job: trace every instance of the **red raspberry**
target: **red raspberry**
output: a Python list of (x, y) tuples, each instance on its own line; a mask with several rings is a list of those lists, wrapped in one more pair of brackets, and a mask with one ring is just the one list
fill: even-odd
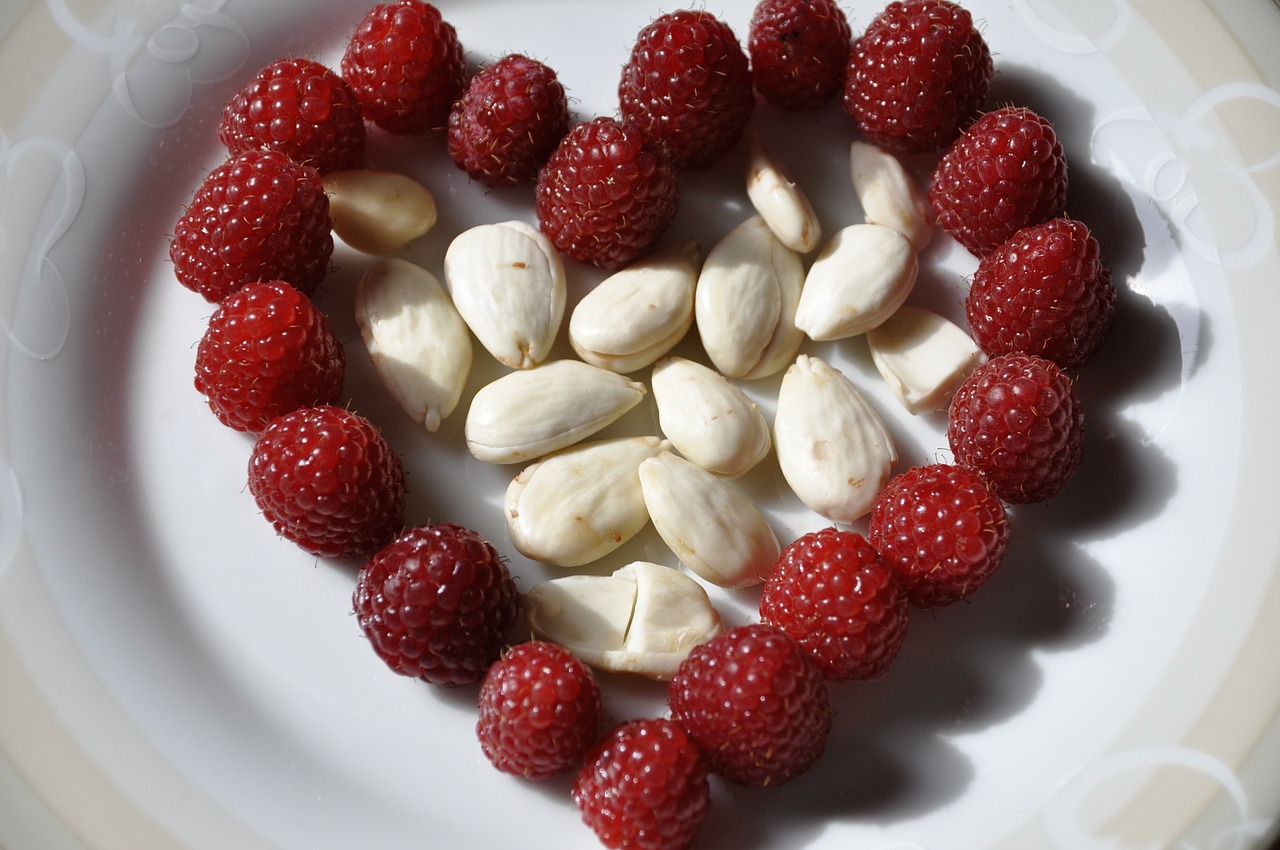
[(896, 657), (905, 638), (909, 622), (908, 604), (900, 578), (861, 534), (831, 527), (802, 536), (786, 547), (765, 584), (759, 606), (762, 621), (784, 631), (796, 639), (815, 660), (824, 677), (830, 680), (871, 679), (881, 676)]
[(519, 591), (494, 546), (476, 532), (453, 523), (408, 528), (371, 557), (360, 572), (352, 599), (358, 622), (378, 656), (396, 673), (449, 687), (478, 682), (497, 659), (519, 615)]
[(869, 524), (869, 542), (903, 579), (910, 603), (920, 608), (950, 605), (981, 587), (1001, 565), (1006, 549), (1010, 528), (1005, 508), (989, 485), (975, 472), (955, 465), (938, 464), (913, 468), (893, 478), (875, 501)]
[(307, 295), (312, 293), (328, 271), (333, 245), (328, 199), (318, 172), (275, 151), (248, 151), (234, 155), (203, 180), (177, 226), (169, 250), (180, 283), (215, 304), (246, 283), (265, 280), (285, 280)]
[(1019, 504), (1045, 501), (1061, 491), (1079, 464), (1084, 447), (1083, 408), (1069, 378), (1052, 362), (1034, 355), (1010, 354), (997, 357), (974, 370), (953, 396), (949, 411), (948, 440), (957, 463), (983, 475), (1004, 502)]
[(854, 118), (860, 132), (876, 145), (908, 153), (940, 151), (950, 145), (976, 117), (988, 94), (993, 65), (988, 45), (974, 26), (969, 11), (947, 0), (907, 0), (890, 3), (854, 42), (846, 74), (843, 101), (844, 110)]
[(682, 850), (690, 845), (709, 809), (710, 795), (707, 768), (698, 749), (679, 725), (667, 719), (637, 719), (613, 728), (587, 756), (585, 764), (573, 786), (572, 795), (585, 821), (605, 847), (633, 850)]
[(590, 669), (567, 650), (550, 642), (530, 641), (511, 648), (487, 670), (480, 690), (477, 734), (485, 754), (499, 770), (534, 780), (544, 779), (581, 766), (585, 753), (600, 738), (602, 711), (600, 690)]
[(1061, 215), (1065, 208), (1068, 184), (1066, 156), (1051, 122), (1027, 108), (1007, 107), (983, 115), (946, 152), (935, 169), (928, 195), (939, 224), (977, 257), (985, 256), (1021, 229)]
[(466, 61), (455, 28), (444, 19), (436, 7), (420, 0), (399, 0), (373, 6), (355, 29), (341, 60), (342, 73), (361, 102), (365, 117), (387, 131), (398, 134), (417, 134), (444, 130), (454, 101), (461, 95), (466, 83)]
[(663, 15), (640, 31), (627, 64), (623, 68), (619, 89), (620, 109), (623, 120), (638, 127), (665, 151), (678, 169), (702, 168), (714, 163), (738, 143), (754, 111), (755, 97), (748, 59), (731, 27), (706, 11), (682, 10)]
[(272, 420), (260, 434), (252, 450), (249, 466), (249, 488), (260, 508), (279, 533), (315, 555), (334, 558), (366, 556), (391, 538), (403, 524), (405, 489), (402, 461), (370, 421), (354, 413), (332, 405), (300, 409)]
[(749, 26), (748, 46), (752, 76), (756, 91), (770, 104), (788, 110), (815, 109), (827, 103), (841, 91), (850, 52), (851, 29), (844, 13), (833, 0), (760, 0), (754, 10)]
[(761, 786), (782, 784), (809, 769), (822, 754), (831, 726), (831, 705), (823, 678), (814, 660), (794, 638), (774, 627), (763, 623), (736, 627), (692, 649), (669, 684), (669, 702), (673, 718), (682, 725), (706, 755), (711, 769), (734, 783)]
[(536, 191), (536, 209), (541, 229), (559, 250), (574, 259), (605, 269), (617, 269), (650, 250), (673, 220), (679, 206), (679, 187), (676, 172), (664, 156), (651, 150), (643, 133), (612, 118), (600, 117), (571, 128), (540, 172)]
[(197, 349), (195, 386), (206, 398), (216, 417), (229, 427), (242, 431), (259, 432), (271, 419), (302, 407), (338, 403), (342, 392), (345, 369), (345, 353), (324, 314), (303, 294), (284, 281), (250, 283), (225, 298), (213, 315)]
[(364, 160), (365, 130), (360, 104), (354, 93), (344, 80), (326, 66), (308, 59), (281, 59), (269, 65), (233, 96), (224, 109), (218, 137), (232, 154), (254, 149), (278, 150), (297, 162), (312, 166), (322, 173), (337, 170), (358, 168)]
[(976, 342), (989, 355), (1017, 352), (1041, 355), (1067, 370), (1081, 364), (1101, 345), (1111, 326), (1116, 294), (1109, 269), (1102, 265), (1097, 241), (1082, 222), (1057, 218), (1023, 229), (981, 260), (966, 299), (966, 314)]
[(539, 171), (568, 129), (570, 120), (565, 91), (552, 68), (519, 54), (504, 57), (473, 75), (464, 95), (454, 105), (450, 114), (447, 139), (449, 151), (455, 162), (472, 177), (488, 185), (529, 183), (535, 181)]

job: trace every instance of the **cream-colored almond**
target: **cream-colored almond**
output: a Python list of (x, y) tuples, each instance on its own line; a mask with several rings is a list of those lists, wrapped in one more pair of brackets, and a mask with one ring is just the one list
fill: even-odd
[(400, 258), (381, 258), (365, 272), (356, 290), (355, 319), (377, 374), (393, 398), (410, 417), (434, 432), (460, 401), (471, 368), (473, 356), (471, 336), (440, 281), (429, 271)]
[(785, 246), (801, 254), (807, 253), (817, 247), (821, 239), (821, 226), (815, 211), (807, 196), (793, 181), (786, 169), (758, 137), (753, 137), (749, 146), (746, 169), (746, 187), (749, 200), (772, 231)]
[(863, 209), (866, 223), (884, 225), (902, 233), (917, 252), (923, 251), (931, 241), (934, 228), (934, 217), (925, 192), (895, 155), (870, 143), (856, 140), (851, 143), (850, 152), (851, 175), (855, 193)]
[(323, 176), (323, 185), (329, 197), (329, 209), (334, 233), (346, 244), (364, 253), (386, 255), (394, 253), (415, 239), (429, 232), (438, 219), (434, 196), (424, 185), (404, 174), (376, 169), (354, 169), (328, 173)]
[(684, 457), (715, 474), (731, 478), (743, 475), (763, 459), (771, 449), (772, 440), (768, 424), (759, 408), (739, 386), (705, 365), (681, 357), (668, 357), (656, 364), (651, 375), (651, 386), (662, 432)]
[(945, 410), (953, 394), (970, 372), (983, 361), (982, 352), (967, 332), (941, 315), (917, 307), (903, 306), (893, 316), (866, 334), (873, 362), (903, 406), (913, 414)]
[(801, 502), (817, 513), (836, 522), (851, 523), (869, 512), (877, 495), (889, 480), (891, 467), (897, 459), (895, 444), (881, 418), (846, 376), (817, 357), (801, 354), (783, 376), (778, 395), (775, 422), (775, 449), (782, 474)]
[(918, 272), (918, 258), (907, 239), (897, 231), (881, 225), (858, 224), (846, 227), (837, 232), (822, 250), (808, 272), (795, 317), (795, 325), (813, 340), (842, 339), (867, 332), (885, 320), (902, 305), (914, 287)]
[(639, 467), (642, 490), (651, 520), (662, 539), (685, 566), (708, 582), (724, 587), (743, 587), (764, 581), (780, 556), (780, 544), (767, 519), (749, 499), (729, 483), (690, 461), (669, 452), (644, 460)]

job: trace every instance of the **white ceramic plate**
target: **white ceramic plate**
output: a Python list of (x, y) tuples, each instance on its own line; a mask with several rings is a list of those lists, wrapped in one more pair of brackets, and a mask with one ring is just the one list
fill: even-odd
[[(255, 0), (18, 0), (0, 12), (0, 400), (0, 847), (99, 848), (597, 847), (567, 797), (568, 779), (532, 786), (492, 770), (472, 738), (474, 688), (444, 691), (390, 674), (370, 652), (349, 611), (354, 566), (316, 561), (274, 536), (243, 487), (249, 439), (218, 426), (190, 385), (194, 348), (211, 308), (172, 279), (165, 238), (200, 178), (223, 157), (214, 134), (222, 102), (260, 66), (290, 53), (336, 62), (365, 0), (262, 3)], [(827, 756), (810, 775), (773, 791), (717, 787), (700, 848), (1189, 848), (1215, 850), (1260, 846), (1280, 811), (1280, 524), (1276, 520), (1279, 321), (1280, 77), (1280, 13), (1269, 4), (1180, 2), (971, 0), (998, 63), (992, 101), (1031, 105), (1056, 122), (1072, 165), (1071, 214), (1092, 224), (1122, 291), (1114, 336), (1078, 382), (1089, 411), (1087, 457), (1069, 492), (1044, 506), (1018, 510), (1007, 568), (969, 603), (915, 615), (904, 653), (884, 680), (833, 687), (839, 715)], [(616, 74), (637, 31), (660, 10), (643, 2), (440, 2), (475, 61), (522, 50), (556, 67), (583, 117), (614, 110)], [(410, 519), (468, 522), (512, 554), (496, 506), (511, 469), (484, 466), (459, 450), (460, 413), (435, 436), (414, 429), (378, 388), (350, 318), (353, 285), (369, 260), (341, 246), (320, 300), (349, 344), (351, 405), (380, 422), (411, 468)], [(449, 235), (472, 223), (532, 217), (529, 191), (483, 192), (446, 161), (440, 144), (373, 134), (369, 162), (413, 171), (438, 195), (441, 225), (405, 255), (437, 271)], [(829, 231), (860, 219), (846, 170), (850, 125), (836, 108), (792, 117), (761, 108), (756, 125), (811, 194)], [(909, 418), (883, 389), (859, 340), (809, 347), (844, 367), (890, 420), (906, 465), (932, 461), (945, 444), (939, 417)], [(711, 173), (689, 176), (675, 231), (708, 244), (748, 214), (737, 152)], [(939, 237), (912, 300), (956, 316), (972, 258)], [(778, 493), (772, 461), (745, 480), (787, 539), (822, 523)], [(612, 718), (662, 711), (661, 688), (604, 677)], [(745, 35), (751, 3), (726, 0), (713, 8)], [(650, 532), (614, 559), (665, 556)], [(731, 621), (749, 618), (753, 598), (717, 596)], [(522, 587), (551, 572), (512, 556)], [(656, 428), (651, 407), (623, 421), (632, 432)], [(571, 266), (577, 292), (599, 277)], [(877, 9), (857, 7), (851, 21), (860, 30)], [(768, 410), (773, 384), (750, 386)], [(481, 364), (472, 383), (497, 373)]]

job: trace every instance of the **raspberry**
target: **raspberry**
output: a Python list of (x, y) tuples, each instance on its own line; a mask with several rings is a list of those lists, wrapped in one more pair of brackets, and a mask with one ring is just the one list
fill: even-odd
[(637, 719), (613, 728), (589, 754), (571, 792), (585, 822), (606, 847), (634, 850), (682, 850), (690, 845), (710, 806), (710, 791), (706, 765), (698, 749), (679, 725), (667, 719)]
[(795, 639), (775, 627), (762, 623), (736, 627), (692, 649), (669, 684), (669, 702), (673, 718), (686, 730), (703, 751), (711, 769), (734, 783), (761, 786), (782, 784), (809, 769), (822, 754), (831, 727), (831, 705), (822, 674), (813, 659)]
[(320, 557), (364, 557), (391, 538), (403, 524), (405, 487), (402, 463), (372, 423), (355, 413), (332, 405), (300, 409), (273, 419), (260, 434), (252, 450), (249, 466), (249, 488), (262, 512), (281, 535)]
[(900, 578), (861, 534), (831, 527), (803, 535), (785, 548), (764, 587), (759, 606), (762, 621), (784, 631), (796, 639), (815, 660), (824, 677), (834, 681), (877, 678), (885, 672), (896, 657), (905, 638), (909, 622), (908, 604)]
[(940, 226), (977, 257), (985, 256), (1021, 229), (1057, 217), (1065, 210), (1068, 182), (1066, 156), (1051, 122), (1027, 108), (1007, 107), (982, 115), (946, 152), (935, 169), (928, 195)]
[(328, 199), (318, 172), (275, 151), (248, 151), (233, 156), (206, 176), (176, 227), (169, 251), (180, 283), (215, 304), (246, 283), (267, 280), (285, 280), (307, 295), (313, 292), (328, 270), (333, 247)]
[(1109, 269), (1102, 265), (1097, 241), (1082, 222), (1057, 218), (1023, 229), (981, 260), (966, 299), (966, 314), (975, 340), (989, 356), (1015, 352), (1041, 355), (1067, 370), (1080, 365), (1100, 346), (1111, 326), (1116, 294)]
[(649, 148), (646, 137), (640, 131), (606, 116), (574, 126), (566, 135), (539, 174), (536, 191), (536, 210), (541, 229), (559, 250), (574, 259), (605, 269), (617, 269), (650, 250), (673, 220), (679, 206), (679, 187), (676, 173), (667, 158)]
[(958, 389), (950, 404), (947, 436), (957, 464), (967, 467), (982, 475), (1004, 501), (1013, 504), (1043, 502), (1061, 491), (1079, 464), (1084, 447), (1083, 409), (1070, 379), (1052, 362), (1034, 355), (1010, 354), (996, 357), (974, 370)]
[(518, 590), (494, 546), (474, 531), (452, 523), (411, 527), (375, 553), (361, 569), (353, 596), (354, 614), (376, 653), (395, 672), (449, 688), (479, 681), (498, 658), (519, 613)]
[(888, 4), (853, 44), (846, 74), (842, 105), (863, 135), (878, 146), (909, 153), (943, 151), (975, 119), (988, 94), (993, 65), (988, 46), (974, 26), (969, 11), (947, 0), (907, 0)]
[(788, 110), (816, 109), (834, 98), (842, 89), (850, 51), (851, 30), (845, 14), (833, 0), (760, 0), (754, 10), (749, 26), (748, 47), (752, 76), (756, 91), (770, 104)]
[(869, 524), (869, 541), (885, 561), (895, 567), (904, 582), (910, 603), (921, 608), (948, 605), (966, 597), (983, 585), (1000, 566), (1006, 549), (1010, 528), (1005, 508), (989, 485), (977, 473), (956, 465), (938, 464), (913, 468), (891, 480), (874, 504)]
[(552, 68), (522, 55), (516, 54), (504, 57), (473, 75), (463, 96), (455, 103), (449, 116), (447, 140), (449, 152), (456, 164), (474, 178), (488, 185), (529, 183), (535, 181), (539, 171), (568, 129), (570, 120), (565, 91)]
[(281, 59), (269, 65), (233, 96), (224, 109), (218, 136), (232, 154), (254, 149), (278, 150), (297, 162), (312, 166), (322, 173), (337, 170), (358, 168), (364, 160), (365, 130), (360, 104), (355, 94), (343, 79), (324, 65), (308, 59)]
[(544, 779), (581, 766), (585, 753), (600, 738), (602, 711), (600, 690), (591, 671), (568, 651), (550, 642), (530, 641), (511, 648), (486, 673), (480, 690), (477, 734), (485, 754), (499, 770), (534, 780)]
[(250, 283), (225, 298), (211, 318), (197, 349), (195, 388), (204, 395), (218, 420), (237, 430), (259, 432), (271, 419), (302, 407), (337, 403), (341, 396), (345, 370), (345, 351), (331, 329), (327, 317), (303, 294), (283, 281)]
[(702, 168), (714, 163), (738, 143), (754, 111), (755, 97), (748, 59), (730, 26), (706, 11), (682, 10), (663, 15), (641, 30), (623, 70), (619, 87), (620, 110), (624, 122), (636, 125), (664, 150), (678, 169)]
[(355, 29), (341, 60), (342, 73), (359, 98), (366, 118), (387, 131), (398, 134), (418, 134), (444, 130), (454, 101), (461, 95), (466, 83), (466, 61), (455, 28), (444, 19), (437, 7), (419, 0), (400, 0), (373, 6)]

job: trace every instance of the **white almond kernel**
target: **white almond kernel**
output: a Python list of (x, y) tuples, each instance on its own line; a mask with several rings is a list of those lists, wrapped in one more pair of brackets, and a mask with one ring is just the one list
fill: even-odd
[(771, 451), (772, 439), (767, 421), (758, 407), (739, 386), (706, 365), (680, 357), (668, 357), (656, 364), (651, 375), (651, 386), (662, 432), (684, 457), (715, 474), (731, 478), (739, 477), (754, 467)]
[(894, 394), (908, 411), (914, 414), (946, 410), (951, 397), (970, 372), (983, 361), (983, 354), (967, 332), (941, 315), (917, 307), (903, 306), (893, 316), (867, 334), (872, 360)]
[(434, 196), (427, 188), (409, 176), (395, 172), (370, 169), (355, 169), (328, 173), (323, 176), (323, 186), (329, 197), (329, 208), (334, 234), (351, 247), (367, 254), (386, 255), (394, 253), (428, 232), (436, 224), (437, 212)]
[(867, 332), (891, 316), (904, 302), (914, 287), (918, 273), (918, 256), (905, 237), (897, 231), (881, 225), (858, 224), (845, 227), (836, 233), (816, 258), (807, 275), (795, 317), (795, 325), (813, 340), (842, 339)]
[(807, 197), (791, 178), (784, 167), (756, 136), (749, 145), (746, 169), (746, 185), (748, 197), (755, 209), (782, 243), (793, 251), (803, 254), (813, 250), (821, 241), (821, 225), (813, 208)]
[(933, 213), (924, 190), (911, 176), (898, 158), (891, 153), (867, 142), (856, 140), (850, 146), (850, 162), (853, 187), (864, 213), (866, 223), (888, 226), (902, 233), (917, 252), (923, 251), (932, 239), (934, 224)]

